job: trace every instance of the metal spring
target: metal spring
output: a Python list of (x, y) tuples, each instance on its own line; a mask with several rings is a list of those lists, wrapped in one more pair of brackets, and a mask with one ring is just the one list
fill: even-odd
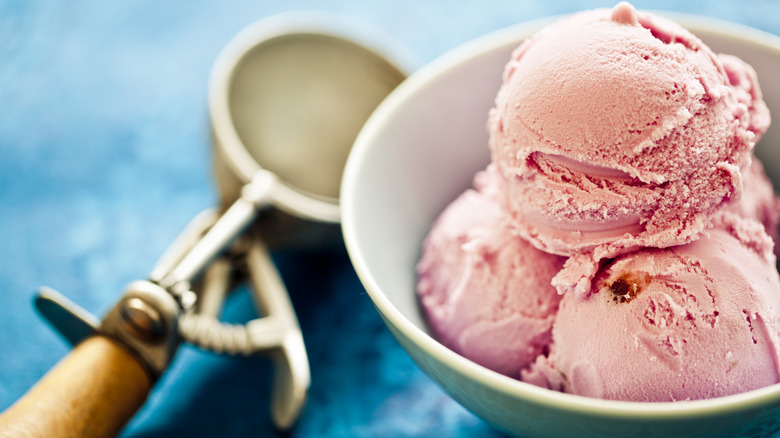
[(249, 355), (268, 350), (282, 345), (285, 332), (280, 325), (278, 319), (272, 316), (268, 316), (250, 321), (245, 325), (224, 323), (209, 315), (193, 314), (186, 314), (181, 316), (179, 323), (180, 332), (183, 339), (201, 348), (218, 353), (224, 353), (234, 355)]
[(223, 323), (210, 316), (194, 314), (184, 314), (179, 321), (179, 328), (183, 339), (204, 349), (219, 353), (225, 353), (233, 355), (249, 355), (254, 352), (249, 331), (245, 325)]

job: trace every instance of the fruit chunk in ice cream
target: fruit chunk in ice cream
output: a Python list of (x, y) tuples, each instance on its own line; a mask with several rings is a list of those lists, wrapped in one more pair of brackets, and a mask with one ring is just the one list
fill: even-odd
[(692, 34), (674, 22), (655, 15), (635, 11), (631, 5), (622, 2), (611, 10), (601, 9), (575, 14), (542, 30), (515, 50), (504, 72), (504, 81), (489, 119), (491, 159), (507, 182), (502, 202), (521, 234), (543, 251), (574, 257), (568, 264), (572, 267), (555, 282), (562, 291), (578, 286), (584, 292), (599, 260), (644, 247), (665, 247), (694, 241), (710, 224), (712, 217), (723, 205), (740, 198), (742, 190), (742, 170), (749, 164), (752, 147), (769, 126), (769, 116), (751, 67), (731, 56), (718, 56)]
[(426, 240), (424, 253), (418, 265), (419, 276), (418, 293), (429, 324), (437, 339), (458, 353), (488, 368), (512, 377), (519, 378), (521, 369), (530, 365), (538, 355), (546, 352), (550, 341), (553, 319), (561, 298), (550, 284), (551, 279), (562, 267), (565, 258), (542, 252), (512, 232), (499, 209), (494, 175), (487, 172), (478, 175), (476, 179), (477, 190), (469, 189), (458, 197), (441, 215)]
[(568, 293), (563, 299), (554, 325), (552, 353), (548, 357), (540, 356), (531, 371), (523, 373), (525, 381), (579, 395), (626, 401), (667, 401), (710, 398), (738, 393), (774, 384), (780, 380), (780, 279), (774, 266), (771, 241), (757, 222), (731, 216), (723, 226), (709, 231), (694, 243), (662, 249), (648, 248), (620, 256), (598, 272), (590, 294), (582, 299)]

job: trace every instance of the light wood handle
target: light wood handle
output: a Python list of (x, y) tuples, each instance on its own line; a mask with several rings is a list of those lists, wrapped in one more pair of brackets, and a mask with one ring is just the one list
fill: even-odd
[(104, 336), (93, 336), (79, 344), (20, 399), (0, 415), (0, 438), (41, 437), (61, 438), (68, 437), (111, 437), (116, 435), (144, 402), (152, 386), (151, 378), (135, 357), (114, 341)]

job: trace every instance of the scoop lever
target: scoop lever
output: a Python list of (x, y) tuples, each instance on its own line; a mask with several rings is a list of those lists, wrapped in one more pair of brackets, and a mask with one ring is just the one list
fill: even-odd
[(86, 338), (96, 333), (100, 324), (99, 319), (82, 308), (54, 289), (47, 287), (41, 287), (34, 300), (35, 307), (41, 316), (48, 321), (51, 326), (55, 328), (66, 341), (74, 346)]

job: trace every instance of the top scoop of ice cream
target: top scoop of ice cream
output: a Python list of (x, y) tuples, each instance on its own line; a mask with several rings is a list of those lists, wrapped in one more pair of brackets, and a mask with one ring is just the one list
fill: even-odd
[(655, 15), (635, 11), (628, 3), (619, 3), (615, 8), (581, 12), (545, 28), (516, 49), (504, 72), (504, 81), (489, 119), (491, 159), (505, 179), (504, 205), (521, 234), (542, 250), (563, 255), (590, 253), (598, 260), (644, 247), (664, 247), (691, 242), (710, 225), (712, 215), (727, 203), (740, 199), (742, 188), (742, 170), (749, 164), (752, 147), (769, 126), (769, 114), (751, 67), (734, 57), (716, 55), (696, 37), (674, 22)]

